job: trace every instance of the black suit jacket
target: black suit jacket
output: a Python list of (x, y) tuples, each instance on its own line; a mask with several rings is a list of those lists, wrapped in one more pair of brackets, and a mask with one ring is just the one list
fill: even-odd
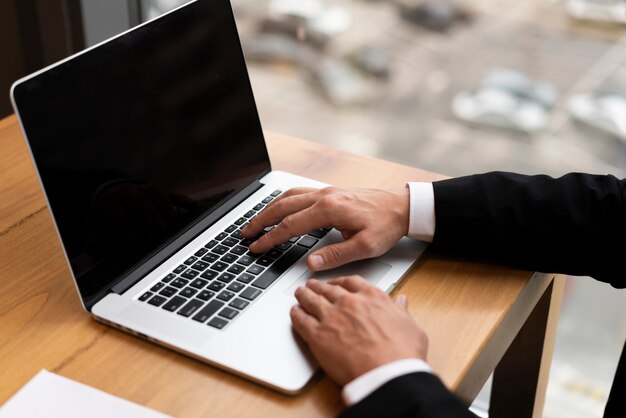
[[(436, 223), (435, 234), (431, 249), (449, 254), (503, 263), (527, 270), (589, 276), (618, 288), (626, 288), (626, 267), (622, 258), (626, 251), (626, 181), (610, 176), (601, 176), (573, 173), (557, 179), (546, 176), (527, 176), (510, 173), (495, 172), (442, 181), (434, 183)], [(392, 380), (360, 402), (345, 410), (341, 417), (459, 417), (474, 416), (436, 377), (427, 373), (413, 373)], [(626, 417), (626, 346), (621, 356), (605, 412), (605, 417)]]

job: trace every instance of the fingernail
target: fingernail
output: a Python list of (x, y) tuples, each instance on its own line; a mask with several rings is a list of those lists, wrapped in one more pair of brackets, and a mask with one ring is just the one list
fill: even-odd
[(321, 256), (314, 254), (310, 256), (309, 259), (310, 264), (313, 269), (318, 269), (322, 267), (323, 265), (323, 259)]

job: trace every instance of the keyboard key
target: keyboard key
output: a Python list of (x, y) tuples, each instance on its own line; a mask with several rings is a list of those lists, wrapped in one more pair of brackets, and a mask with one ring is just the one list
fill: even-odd
[(165, 286), (165, 284), (161, 282), (157, 282), (150, 290), (153, 292), (156, 292)]
[(184, 265), (180, 265), (173, 270), (173, 273), (179, 274), (186, 270), (187, 267)]
[(238, 229), (238, 226), (234, 224), (226, 228), (224, 232), (228, 233), (232, 233), (234, 231)]
[(173, 312), (180, 308), (187, 300), (179, 296), (175, 296), (164, 305), (163, 304), (163, 309)]
[(218, 294), (217, 298), (224, 301), (228, 301), (234, 297), (235, 295), (234, 293), (227, 290), (225, 290)]
[(140, 302), (141, 301), (145, 301), (149, 299), (152, 295), (152, 293), (148, 291), (139, 297)]
[(260, 203), (256, 205), (253, 208), (253, 210), (258, 211), (262, 210), (264, 207), (264, 205)]
[(226, 254), (219, 260), (221, 261), (230, 264), (234, 263), (238, 258), (237, 255), (229, 253), (227, 254)]
[(318, 229), (310, 232), (307, 234), (318, 239), (324, 237), (327, 233), (328, 232), (322, 229)]
[(274, 190), (276, 191), (272, 192), (270, 196), (275, 197), (276, 197), (282, 193), (282, 191), (280, 190)]
[(247, 299), (251, 301), (253, 300), (261, 294), (261, 291), (257, 289), (251, 287), (247, 287), (239, 296), (243, 298)]
[(275, 248), (281, 251), (285, 251), (289, 249), (292, 245), (291, 243), (287, 242), (285, 243), (283, 243), (276, 246)]
[(238, 219), (235, 222), (236, 225), (241, 225), (245, 223), (246, 223), (246, 218), (242, 217)]
[(217, 240), (210, 240), (204, 247), (208, 249), (210, 249), (214, 247), (217, 243)]
[(197, 261), (196, 263), (191, 266), (191, 268), (197, 270), (201, 272), (207, 268), (208, 268), (209, 264), (205, 262), (201, 261)]
[(234, 232), (230, 236), (234, 239), (240, 240), (243, 239), (243, 235), (241, 234), (240, 230), (238, 230)]
[(267, 204), (271, 202), (274, 199), (270, 196), (269, 196), (262, 200), (263, 205), (264, 204)]
[(279, 259), (251, 284), (261, 289), (265, 289), (268, 287), (290, 267), (303, 255), (307, 252), (306, 248), (298, 246), (294, 246)]
[(243, 247), (247, 247), (255, 240), (251, 239), (243, 239), (240, 243), (240, 245), (245, 246)]
[(170, 283), (170, 285), (180, 289), (187, 285), (189, 282), (188, 280), (180, 279), (182, 278), (177, 278)]
[(216, 280), (208, 285), (207, 289), (217, 292), (224, 288), (225, 286), (225, 284)]
[(222, 232), (216, 236), (215, 239), (219, 241), (221, 241), (228, 236), (228, 234), (224, 232)]
[(208, 254), (203, 257), (202, 258), (203, 261), (210, 263), (212, 263), (218, 259), (218, 255), (216, 254), (211, 253), (209, 254)]
[(199, 322), (204, 322), (222, 307), (224, 306), (224, 303), (216, 300), (211, 301), (195, 315), (192, 319), (193, 319)]
[(166, 300), (167, 299), (163, 297), (158, 295), (154, 295), (148, 302), (148, 303), (154, 306), (159, 306), (165, 302)]
[(283, 252), (277, 249), (273, 248), (266, 252), (265, 255), (266, 256), (273, 259), (279, 258), (283, 253)]
[(172, 273), (170, 273), (162, 279), (162, 282), (167, 283), (168, 283), (175, 278), (176, 278), (176, 275)]
[(216, 277), (217, 277), (218, 273), (214, 271), (208, 270), (206, 271), (199, 276), (204, 279), (210, 280)]
[(299, 236), (297, 237), (293, 237), (288, 240), (289, 243), (293, 243), (292, 244), (297, 242), (300, 237)]
[(303, 236), (297, 243), (297, 244), (307, 248), (310, 248), (318, 242), (318, 239), (316, 239), (310, 236)]
[(248, 266), (254, 262), (254, 258), (250, 257), (251, 256), (244, 255), (237, 260), (237, 263), (246, 266)]
[(186, 287), (186, 288), (180, 291), (179, 294), (180, 295), (188, 298), (191, 297), (192, 297), (199, 291), (190, 287)]
[(193, 279), (198, 276), (199, 272), (195, 270), (189, 269), (180, 275), (183, 277), (190, 280)]
[(268, 226), (263, 229), (263, 232), (267, 233), (271, 231), (273, 229), (274, 229), (275, 226), (271, 225), (273, 226)]
[(216, 294), (215, 293), (207, 290), (202, 290), (196, 297), (202, 300), (207, 301), (212, 297)]
[(229, 265), (226, 263), (220, 261), (216, 261), (211, 267), (211, 269), (218, 271), (224, 271)]
[(236, 293), (243, 289), (246, 286), (242, 283), (238, 282), (232, 282), (226, 289)]
[(189, 257), (184, 263), (184, 264), (189, 265), (193, 264), (197, 259), (197, 257), (193, 256)]
[(264, 270), (263, 267), (256, 265), (251, 265), (246, 271), (249, 273), (257, 275), (261, 273)]
[(274, 259), (265, 256), (261, 256), (263, 257), (259, 257), (256, 261), (256, 264), (266, 267), (273, 263), (274, 261)]
[(221, 329), (228, 324), (228, 321), (218, 317), (215, 317), (208, 322), (208, 325), (218, 329)]
[(170, 297), (174, 295), (178, 290), (176, 288), (169, 286), (167, 286), (167, 287), (160, 291), (159, 293), (164, 296), (169, 298)]
[(220, 282), (228, 283), (232, 281), (236, 276), (234, 274), (228, 273), (224, 273), (220, 275), (217, 280), (222, 281)]
[(211, 251), (217, 254), (222, 255), (228, 252), (230, 248), (222, 245), (218, 245), (211, 250)]
[(239, 298), (235, 298), (229, 305), (230, 306), (239, 309), (243, 309), (249, 305), (249, 302)]
[(188, 302), (181, 310), (176, 313), (185, 317), (188, 317), (197, 311), (197, 310), (205, 303), (201, 301), (196, 299), (194, 299)]
[(240, 245), (238, 245), (231, 249), (231, 253), (238, 255), (242, 255), (246, 253), (247, 252), (247, 248)]
[(204, 288), (208, 283), (208, 280), (202, 279), (203, 278), (199, 278), (195, 280), (189, 285), (195, 288), (200, 289)]
[(241, 265), (236, 264), (231, 266), (226, 270), (229, 272), (234, 274), (238, 274), (242, 272), (245, 268), (245, 267)]
[(227, 246), (229, 247), (233, 247), (239, 243), (239, 241), (233, 238), (230, 237), (225, 239), (222, 242), (222, 244)]
[(198, 257), (200, 257), (207, 253), (209, 251), (205, 248), (200, 248), (194, 255)]
[(251, 281), (255, 279), (255, 276), (252, 275), (247, 273), (242, 273), (237, 279), (237, 281), (247, 284), (251, 282)]
[(233, 319), (239, 312), (239, 311), (226, 307), (220, 311), (218, 315), (228, 319)]
[(246, 218), (250, 218), (254, 216), (255, 216), (256, 212), (252, 210), (249, 211), (244, 214), (245, 219)]

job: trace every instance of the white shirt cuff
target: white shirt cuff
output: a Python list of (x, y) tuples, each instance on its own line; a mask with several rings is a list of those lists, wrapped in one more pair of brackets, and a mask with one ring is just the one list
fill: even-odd
[(372, 393), (380, 387), (397, 377), (416, 372), (431, 372), (432, 370), (428, 364), (424, 361), (419, 359), (402, 359), (378, 367), (358, 377), (349, 383), (343, 388), (342, 395), (345, 403), (349, 406), (357, 403)]
[(407, 186), (410, 192), (410, 209), (409, 230), (407, 236), (418, 239), (422, 241), (431, 242), (434, 236), (435, 228), (435, 215), (434, 192), (432, 183), (414, 182), (408, 182)]

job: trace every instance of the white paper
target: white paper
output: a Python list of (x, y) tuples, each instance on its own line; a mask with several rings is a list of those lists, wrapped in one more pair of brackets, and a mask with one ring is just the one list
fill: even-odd
[(169, 416), (106, 393), (91, 387), (47, 371), (43, 369), (0, 408), (0, 418), (96, 418), (171, 418)]

